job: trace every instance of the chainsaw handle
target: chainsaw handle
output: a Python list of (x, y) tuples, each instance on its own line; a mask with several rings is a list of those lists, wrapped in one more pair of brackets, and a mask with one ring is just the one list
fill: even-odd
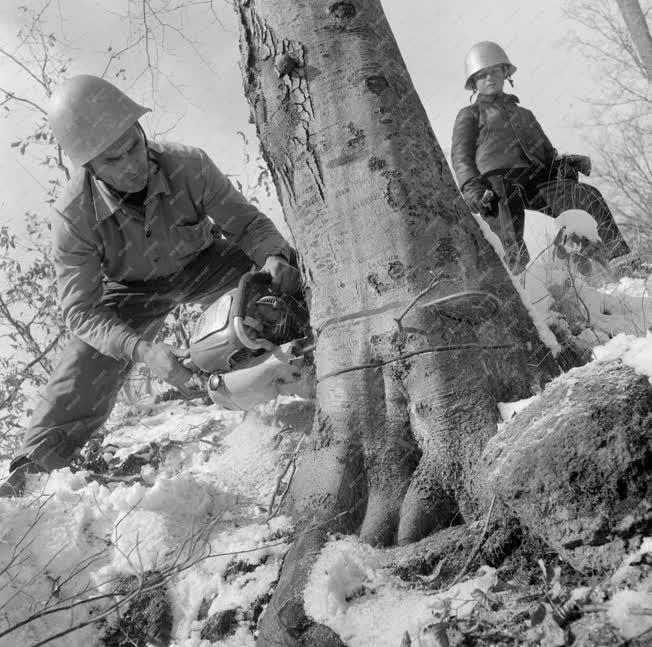
[(251, 271), (244, 274), (239, 281), (238, 288), (234, 297), (232, 313), (233, 329), (236, 336), (242, 345), (252, 350), (263, 349), (270, 350), (271, 343), (264, 339), (253, 339), (247, 333), (244, 324), (247, 302), (246, 296), (249, 286), (253, 283), (257, 282), (271, 286), (272, 277), (268, 273)]
[(247, 301), (246, 296), (247, 290), (250, 284), (256, 282), (266, 284), (271, 287), (272, 276), (265, 272), (252, 271), (244, 274), (239, 281), (237, 291), (234, 296), (233, 309), (234, 316), (238, 316), (244, 318), (246, 314)]

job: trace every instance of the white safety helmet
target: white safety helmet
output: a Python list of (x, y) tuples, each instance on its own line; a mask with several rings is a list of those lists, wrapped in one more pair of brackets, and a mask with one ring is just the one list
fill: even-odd
[(466, 56), (465, 63), (466, 82), (464, 86), (466, 90), (474, 90), (472, 78), (474, 74), (486, 68), (502, 64), (508, 68), (508, 75), (511, 76), (517, 69), (508, 58), (506, 53), (497, 43), (490, 41), (482, 41), (473, 45)]
[(48, 110), (48, 117), (51, 128), (56, 139), (75, 166), (82, 166), (104, 151), (150, 110), (136, 103), (114, 85), (102, 78), (90, 75), (78, 75), (68, 79), (55, 89), (50, 99)]

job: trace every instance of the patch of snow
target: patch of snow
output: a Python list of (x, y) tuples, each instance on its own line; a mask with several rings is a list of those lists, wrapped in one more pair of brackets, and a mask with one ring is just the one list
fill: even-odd
[[(282, 464), (274, 438), (279, 430), (252, 415), (242, 424), (242, 414), (223, 413), (216, 408), (168, 401), (151, 409), (151, 414), (131, 425), (115, 425), (107, 441), (117, 445), (126, 456), (151, 441), (174, 440), (177, 444), (157, 470), (147, 465), (141, 473), (150, 485), (101, 484), (87, 480), (88, 473), (60, 469), (49, 475), (29, 475), (26, 496), (16, 499), (0, 499), (0, 605), (5, 623), (12, 624), (56, 602), (53, 592), (58, 581), (57, 594), (62, 601), (114, 590), (116, 584), (126, 575), (181, 564), (185, 567), (168, 579), (168, 593), (174, 616), (173, 635), (176, 647), (208, 646), (208, 641), (201, 641), (197, 613), (203, 601), (214, 611), (239, 605), (246, 609), (268, 592), (277, 576), (292, 527), (289, 519), (280, 516), (267, 522), (263, 510), (254, 503), (271, 492)], [(7, 635), (3, 644), (33, 644), (102, 610), (105, 601), (47, 615)], [(194, 436), (202, 425), (216, 419), (225, 423), (223, 446), (201, 444)], [(96, 642), (98, 627), (91, 625), (52, 643), (56, 647), (86, 647)], [(254, 635), (243, 626), (219, 644), (242, 647), (254, 644)], [(233, 560), (250, 565), (226, 580), (225, 571)]]
[(609, 602), (607, 612), (609, 620), (620, 632), (625, 639), (632, 639), (652, 629), (652, 591), (644, 590), (623, 589), (615, 593)]
[(506, 422), (530, 405), (539, 396), (535, 394), (535, 396), (517, 401), (504, 403), (499, 401), (498, 406), (499, 412), (503, 421)]
[(610, 361), (616, 359), (621, 359), (625, 364), (633, 369), (636, 373), (648, 376), (652, 385), (652, 333), (648, 332), (645, 337), (638, 337), (621, 333), (602, 346), (596, 346), (593, 350), (593, 354), (596, 361)]
[(642, 298), (643, 299), (647, 298), (652, 299), (652, 275), (645, 278), (621, 277), (618, 283), (608, 283), (598, 288), (598, 291), (610, 295), (622, 295), (628, 297)]
[(611, 578), (611, 583), (617, 586), (627, 579), (635, 568), (635, 564), (639, 563), (642, 557), (647, 554), (652, 554), (652, 537), (645, 537), (640, 547), (637, 551), (630, 553), (623, 561), (621, 565), (614, 573)]
[(431, 622), (445, 600), (450, 602), (451, 613), (461, 618), (469, 615), (478, 602), (476, 588), (486, 594), (496, 583), (495, 569), (487, 566), (481, 569), (478, 576), (434, 595), (428, 595), (411, 587), (390, 572), (388, 552), (362, 543), (354, 536), (328, 542), (314, 566), (304, 593), (305, 609), (309, 616), (333, 629), (349, 647), (395, 647), (400, 644), (405, 631), (416, 637), (422, 627)]
[(196, 452), (183, 460), (184, 469), (189, 469), (196, 474), (201, 474), (203, 478), (212, 480), (221, 487), (228, 487), (230, 491), (253, 497), (260, 505), (266, 505), (275, 486), (275, 478), (280, 468), (276, 439), (279, 429), (270, 425), (264, 425), (256, 415), (250, 414), (242, 423), (235, 426), (229, 435), (224, 438), (221, 450), (217, 451)]
[(593, 217), (587, 211), (580, 209), (570, 209), (561, 213), (556, 220), (559, 226), (566, 229), (567, 234), (575, 234), (579, 237), (583, 237), (592, 242), (602, 242), (598, 233), (597, 224)]
[(561, 352), (561, 348), (556, 338), (545, 322), (544, 318), (531, 302), (527, 292), (521, 284), (518, 278), (511, 273), (504, 259), (504, 250), (498, 237), (480, 215), (476, 214), (472, 214), (479, 226), (486, 240), (491, 244), (506, 270), (515, 288), (519, 295), (524, 306), (527, 310), (537, 330), (541, 342), (548, 347), (553, 355), (555, 356)]
[[(632, 639), (652, 630), (652, 575), (648, 575), (634, 588), (626, 588), (616, 591), (608, 602), (607, 613), (609, 620), (620, 632), (627, 639)], [(612, 585), (618, 586), (626, 582), (631, 575), (640, 570), (639, 564), (644, 556), (652, 553), (652, 537), (644, 537), (639, 549), (631, 553), (624, 559), (622, 564), (614, 573), (611, 578)]]

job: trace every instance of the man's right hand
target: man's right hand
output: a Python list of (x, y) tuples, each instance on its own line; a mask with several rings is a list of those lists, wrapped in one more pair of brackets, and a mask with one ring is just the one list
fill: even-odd
[(487, 181), (478, 177), (468, 180), (464, 185), (462, 191), (465, 201), (473, 213), (480, 213), (483, 215), (489, 215), (492, 210), (492, 204), (486, 204), (485, 192), (491, 191), (492, 187)]
[(164, 343), (154, 343), (144, 340), (139, 340), (134, 350), (133, 357), (133, 362), (142, 362), (150, 369), (155, 376), (169, 384), (178, 390), (186, 397), (192, 397), (197, 395), (197, 388), (191, 384), (194, 374), (182, 365), (182, 360), (189, 358), (189, 352)]

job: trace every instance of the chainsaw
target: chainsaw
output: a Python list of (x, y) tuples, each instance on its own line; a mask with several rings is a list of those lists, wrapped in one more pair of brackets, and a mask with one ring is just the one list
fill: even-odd
[(309, 398), (312, 386), (309, 377), (309, 355), (314, 345), (311, 340), (308, 310), (303, 298), (274, 294), (269, 273), (250, 272), (242, 276), (237, 287), (221, 296), (203, 312), (196, 324), (189, 348), (191, 361), (186, 364), (205, 380), (208, 394), (213, 402), (228, 410), (247, 410), (280, 394), (294, 394)]

